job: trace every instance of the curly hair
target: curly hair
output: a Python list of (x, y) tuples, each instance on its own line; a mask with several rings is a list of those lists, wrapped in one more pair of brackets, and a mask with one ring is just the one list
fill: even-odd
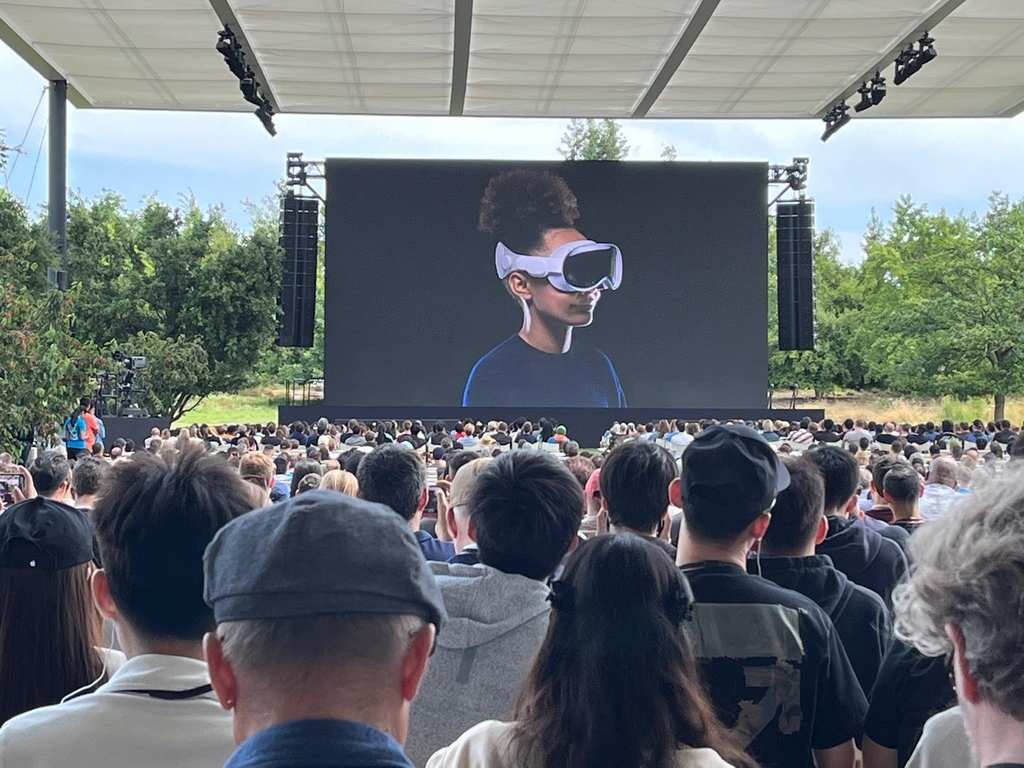
[(494, 235), (513, 251), (526, 254), (541, 248), (544, 234), (550, 229), (572, 227), (579, 217), (578, 201), (563, 178), (546, 171), (523, 169), (518, 169), (500, 173), (491, 179), (482, 197), (479, 218), (479, 230)]
[(986, 700), (1017, 719), (1024, 719), (1024, 658), (1019, 651), (1024, 645), (1024, 512), (1024, 470), (1007, 468), (1000, 479), (969, 495), (948, 515), (923, 525), (912, 537), (908, 553), (912, 565), (909, 579), (897, 587), (893, 595), (897, 636), (915, 645), (924, 655), (935, 656), (952, 653), (953, 647), (944, 629), (949, 623), (960, 628), (965, 642), (965, 662)]

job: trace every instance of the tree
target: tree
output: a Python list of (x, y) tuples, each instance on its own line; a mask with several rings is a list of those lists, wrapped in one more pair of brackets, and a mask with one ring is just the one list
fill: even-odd
[(197, 392), (203, 392), (209, 372), (207, 353), (199, 342), (181, 337), (171, 338), (163, 337), (153, 332), (144, 333), (140, 332), (123, 344), (134, 354), (146, 356), (148, 366), (138, 372), (138, 384), (145, 392), (141, 402), (151, 413), (163, 414), (173, 421), (179, 418), (192, 407)]
[(987, 214), (982, 218), (931, 213), (905, 196), (897, 202), (894, 219), (887, 228), (875, 222), (868, 234), (864, 278), (866, 286), (865, 310), (872, 323), (861, 330), (858, 340), (870, 353), (869, 367), (891, 387), (913, 394), (993, 397), (995, 419), (1004, 418), (1006, 395), (1024, 390), (1024, 202), (1011, 204), (1007, 197), (993, 193)]
[(630, 148), (618, 122), (610, 119), (572, 119), (568, 124), (558, 152), (567, 160), (621, 160), (628, 157)]
[(242, 236), (218, 208), (202, 212), (193, 200), (185, 200), (180, 210), (151, 199), (138, 211), (127, 211), (122, 198), (109, 193), (91, 201), (72, 200), (68, 259), (73, 281), (80, 286), (74, 333), (78, 338), (129, 354), (146, 354), (154, 360), (140, 377), (150, 392), (145, 401), (151, 412), (175, 419), (197, 406), (206, 395), (219, 391), (233, 391), (249, 383), (265, 350), (273, 345), (277, 324), (277, 294), (282, 266), (275, 221), (257, 220), (250, 234)]
[(71, 333), (75, 292), (63, 293), (50, 288), (34, 289), (20, 279), (26, 265), (11, 249), (0, 247), (0, 348), (3, 352), (0, 370), (0, 449), (17, 454), (37, 433), (45, 437), (59, 432), (64, 420), (82, 395), (90, 390), (90, 374), (105, 364), (95, 345), (79, 341)]
[(814, 246), (816, 339), (814, 351), (782, 351), (778, 349), (778, 330), (776, 233), (772, 219), (769, 235), (769, 380), (772, 387), (778, 389), (812, 388), (817, 398), (839, 386), (857, 388), (865, 385), (866, 368), (861, 355), (853, 343), (853, 337), (862, 320), (862, 306), (858, 267), (842, 263), (838, 243), (831, 229), (817, 233)]
[(661, 158), (667, 161), (676, 161), (678, 158), (678, 154), (676, 148), (671, 144), (667, 144), (662, 147)]

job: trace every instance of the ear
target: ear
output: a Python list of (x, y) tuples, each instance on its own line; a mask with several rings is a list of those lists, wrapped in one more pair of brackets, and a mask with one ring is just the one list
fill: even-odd
[(681, 494), (681, 482), (679, 478), (674, 478), (669, 485), (669, 498), (672, 505), (679, 508), (683, 508), (683, 504)]
[(977, 681), (970, 672), (966, 657), (966, 649), (965, 640), (959, 626), (952, 624), (945, 624), (945, 630), (954, 647), (954, 654), (953, 663), (957, 690), (960, 697), (973, 705), (978, 703), (981, 698)]
[(846, 517), (850, 517), (858, 509), (859, 499), (859, 495), (855, 492), (848, 501), (844, 510)]
[(208, 667), (212, 687), (222, 707), (226, 710), (232, 710), (238, 701), (238, 684), (233, 668), (224, 656), (221, 643), (215, 632), (210, 632), (205, 635), (203, 642), (204, 654)]
[(421, 514), (426, 507), (429, 500), (429, 496), (428, 491), (426, 487), (424, 487), (421, 494), (417, 507), (417, 514)]
[(881, 498), (891, 507), (893, 502), (891, 495), (882, 491)]
[(453, 508), (449, 507), (446, 511), (445, 517), (448, 530), (454, 540), (459, 534), (457, 519)]
[(748, 528), (749, 533), (751, 537), (759, 541), (763, 538), (769, 527), (772, 517), (771, 512), (765, 512), (752, 522)]
[(528, 277), (524, 272), (513, 271), (507, 279), (506, 284), (511, 294), (518, 298), (528, 301), (532, 300), (532, 291)]
[(580, 542), (579, 536), (574, 534), (571, 538), (566, 555), (566, 556), (574, 552), (578, 546)]
[(819, 545), (826, 539), (828, 532), (828, 523), (827, 518), (823, 515), (819, 521), (814, 541), (815, 546)]
[(110, 593), (109, 583), (104, 570), (100, 568), (93, 573), (90, 582), (91, 590), (94, 603), (98, 611), (104, 619), (118, 622), (120, 618), (118, 610)]
[(436, 626), (427, 623), (422, 630), (415, 635), (402, 661), (400, 686), (402, 698), (410, 703), (416, 697), (421, 681), (426, 670), (428, 660), (434, 647), (436, 635)]
[(925, 483), (921, 482), (919, 485), (919, 498), (923, 497), (924, 493), (925, 493), (926, 487)]
[(603, 512), (608, 512), (608, 504), (606, 498), (602, 495), (600, 499), (600, 507)]

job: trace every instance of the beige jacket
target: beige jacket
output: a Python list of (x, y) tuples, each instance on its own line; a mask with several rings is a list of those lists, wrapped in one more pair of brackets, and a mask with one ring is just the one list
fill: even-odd
[[(480, 723), (467, 731), (451, 745), (436, 752), (427, 763), (426, 768), (520, 768), (519, 764), (510, 756), (508, 747), (514, 724), (491, 720)], [(714, 750), (706, 748), (697, 749), (685, 747), (677, 751), (672, 768), (732, 768)]]

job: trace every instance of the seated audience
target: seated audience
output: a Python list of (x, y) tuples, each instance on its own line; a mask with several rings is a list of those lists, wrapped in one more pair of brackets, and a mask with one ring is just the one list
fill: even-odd
[(241, 479), (254, 486), (257, 490), (254, 507), (268, 506), (272, 500), (271, 495), (275, 482), (275, 466), (272, 460), (266, 455), (262, 453), (249, 453), (241, 457), (239, 464), (239, 472)]
[[(452, 627), (439, 637), (437, 649), (422, 686), (421, 697), (414, 707), (406, 750), (416, 765), (422, 766), (434, 751), (451, 742), (467, 729), (482, 720), (510, 718), (516, 694), (547, 630), (549, 609), (547, 581), (576, 544), (583, 493), (577, 481), (554, 456), (531, 451), (514, 451), (500, 455), (477, 473), (468, 500), (470, 515), (469, 528), (478, 545), (479, 566), (431, 563)], [(459, 471), (453, 483), (457, 483), (467, 470), (477, 469), (478, 461)]]
[(441, 541), (420, 529), (423, 512), (429, 500), (424, 463), (415, 452), (395, 444), (385, 444), (365, 455), (358, 468), (357, 475), (360, 497), (368, 501), (386, 505), (406, 520), (427, 560), (446, 561), (456, 554), (454, 545), (449, 541)]
[(46, 451), (39, 454), (29, 467), (35, 491), (37, 495), (74, 507), (74, 497), (72, 491), (72, 475), (70, 463), (64, 455), (56, 451)]
[(883, 496), (887, 504), (891, 508), (893, 515), (892, 525), (903, 529), (912, 534), (925, 522), (920, 515), (919, 502), (923, 489), (920, 477), (912, 468), (904, 464), (895, 467), (885, 475), (883, 483)]
[(320, 480), (319, 488), (339, 492), (349, 496), (358, 497), (359, 493), (359, 488), (357, 478), (351, 473), (342, 469), (334, 469), (328, 471)]
[(107, 479), (109, 471), (109, 466), (104, 460), (90, 457), (77, 461), (72, 473), (72, 489), (74, 497), (74, 504), (77, 509), (87, 513), (96, 505)]
[(245, 503), (244, 484), (222, 461), (193, 450), (183, 454), (171, 465), (145, 454), (113, 467), (106, 494), (92, 511), (104, 568), (92, 577), (92, 594), (99, 612), (114, 623), (119, 644), (129, 659), (94, 693), (87, 688), (57, 705), (35, 710), (9, 721), (0, 731), (0, 764), (28, 768), (95, 768), (117, 766), (221, 766), (233, 750), (231, 718), (219, 708), (210, 686), (201, 646), (203, 634), (212, 628), (212, 613), (203, 602), (202, 558), (204, 549), (219, 528), (251, 508)]
[(602, 496), (600, 488), (600, 469), (595, 469), (591, 474), (585, 485), (584, 490), (586, 509), (580, 528), (579, 533), (587, 539), (605, 531), (598, 530), (602, 516)]
[(611, 533), (628, 532), (651, 538), (675, 561), (676, 548), (668, 542), (671, 527), (668, 489), (677, 472), (673, 458), (665, 449), (646, 441), (629, 441), (611, 450), (607, 456), (600, 474), (601, 505), (607, 515)]
[(694, 646), (718, 714), (762, 766), (819, 766), (853, 768), (856, 760), (855, 739), (860, 733), (867, 702), (830, 619), (814, 602), (804, 596), (747, 573), (747, 557), (754, 543), (763, 538), (771, 521), (771, 509), (779, 492), (787, 488), (790, 476), (769, 445), (756, 431), (744, 426), (707, 428), (683, 453), (681, 476), (669, 486), (672, 503), (682, 508), (685, 521), (680, 533), (677, 561), (689, 579), (695, 595)]
[(236, 750), (224, 768), (347, 766), (363, 768), (412, 768), (402, 749), (408, 728), (410, 703), (415, 698), (438, 632), (447, 617), (438, 588), (409, 527), (388, 508), (333, 492), (317, 490), (241, 517), (221, 530), (207, 549), (204, 561), (206, 599), (214, 611), (216, 630), (206, 635), (205, 649), (212, 685), (222, 706), (233, 713)]
[(1024, 765), (1024, 655), (1024, 627), (1019, 610), (1024, 601), (1024, 479), (1018, 470), (962, 501), (954, 514), (946, 515), (922, 527), (914, 536), (910, 549), (912, 568), (909, 580), (899, 586), (894, 595), (897, 633), (927, 656), (951, 656), (959, 703), (975, 760), (979, 768), (1018, 768)]
[(550, 766), (615, 766), (619, 768), (643, 768), (647, 766), (686, 766), (690, 768), (751, 768), (755, 765), (716, 718), (713, 707), (703, 690), (685, 625), (692, 609), (692, 596), (685, 579), (668, 558), (646, 539), (626, 533), (584, 542), (570, 560), (562, 579), (553, 585), (551, 620), (539, 652), (521, 690), (513, 722), (484, 721), (470, 729), (451, 745), (439, 751), (427, 762), (428, 768), (538, 768)]
[(834, 625), (863, 691), (871, 691), (891, 634), (888, 611), (882, 599), (873, 592), (855, 584), (833, 566), (827, 555), (815, 555), (815, 546), (824, 539), (828, 529), (828, 522), (824, 515), (824, 482), (817, 467), (806, 459), (785, 461), (790, 477), (790, 485), (778, 495), (770, 524), (759, 546), (759, 558), (748, 562), (748, 571), (762, 576), (787, 589), (791, 589), (811, 599), (827, 613)]
[(859, 468), (853, 456), (847, 451), (825, 446), (807, 452), (806, 457), (815, 464), (822, 473), (825, 487), (825, 512), (828, 522), (828, 535), (816, 548), (816, 553), (829, 556), (834, 566), (854, 582), (873, 591), (885, 600), (889, 599), (892, 589), (906, 569), (906, 560), (899, 545), (867, 526), (857, 513), (858, 499)]
[[(13, 505), (0, 514), (0, 725), (31, 709), (57, 704), (70, 693), (105, 680), (124, 657), (102, 648), (101, 620), (90, 599), (89, 582), (94, 570), (93, 534), (87, 517), (73, 508), (40, 495)], [(56, 735), (36, 732), (36, 737), (44, 741)], [(27, 765), (16, 760), (3, 761), (10, 765)]]
[(954, 503), (961, 498), (956, 492), (958, 463), (952, 458), (947, 456), (940, 456), (933, 459), (929, 467), (928, 476), (920, 502), (921, 517), (925, 520), (936, 519), (946, 514)]
[[(455, 548), (456, 553), (446, 562), (467, 565), (476, 565), (479, 561), (479, 552), (475, 537), (475, 529), (471, 521), (472, 511), (470, 503), (472, 491), (478, 476), (493, 460), (489, 457), (474, 460), (460, 467), (451, 483), (450, 497), (444, 514), (447, 529)], [(439, 517), (442, 512), (439, 506)]]

